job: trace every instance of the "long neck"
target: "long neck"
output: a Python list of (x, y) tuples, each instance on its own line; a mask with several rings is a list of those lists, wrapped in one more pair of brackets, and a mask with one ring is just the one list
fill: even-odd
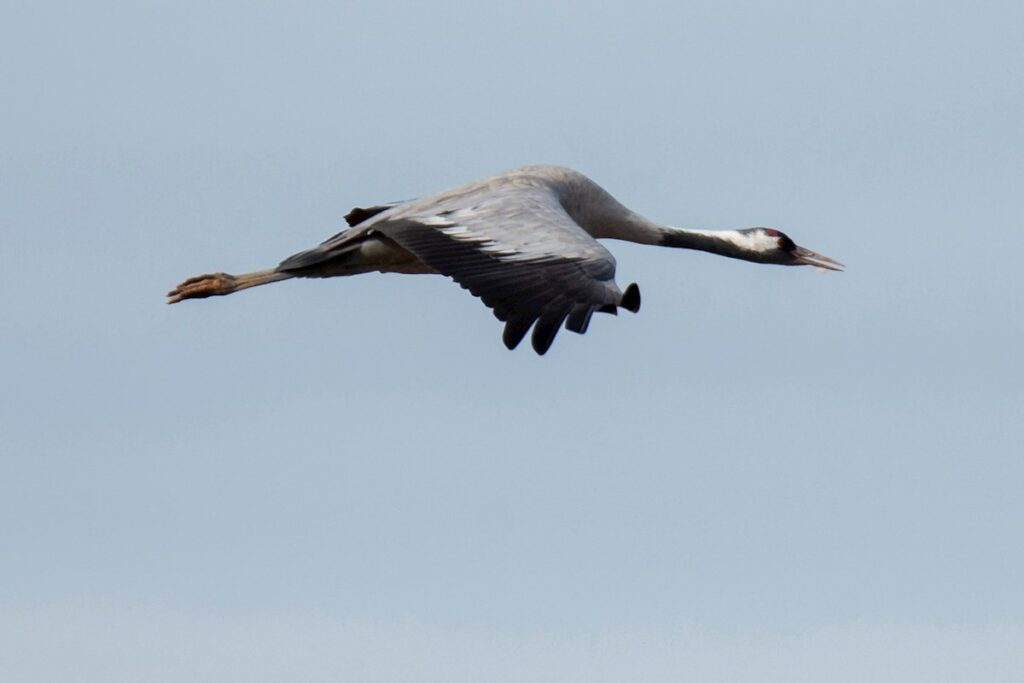
[(656, 223), (630, 211), (613, 225), (609, 225), (601, 236), (644, 244), (698, 250), (735, 258), (750, 260), (756, 259), (756, 254), (751, 251), (749, 235), (737, 230), (721, 230), (715, 231), (679, 228)]

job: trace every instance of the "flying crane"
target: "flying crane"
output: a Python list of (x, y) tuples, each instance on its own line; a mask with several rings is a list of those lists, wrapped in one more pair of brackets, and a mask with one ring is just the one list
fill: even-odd
[(583, 335), (595, 311), (615, 314), (620, 307), (637, 313), (641, 297), (636, 283), (621, 290), (614, 281), (616, 259), (596, 239), (609, 238), (659, 246), (693, 249), (758, 263), (785, 265), (808, 265), (827, 270), (842, 270), (841, 263), (797, 245), (781, 231), (764, 227), (715, 231), (678, 228), (655, 223), (627, 209), (596, 183), (577, 171), (559, 166), (535, 165), (512, 170), (418, 199), (393, 204), (354, 209), (345, 217), (350, 227), (315, 247), (286, 258), (277, 267), (238, 275), (215, 273), (189, 278), (168, 293), (168, 303), (221, 295), (292, 278), (328, 278), (375, 271), (398, 273), (446, 274), (483, 301), (504, 324), (503, 342), (513, 350), (532, 327), (531, 345), (538, 354), (546, 353), (561, 326)]

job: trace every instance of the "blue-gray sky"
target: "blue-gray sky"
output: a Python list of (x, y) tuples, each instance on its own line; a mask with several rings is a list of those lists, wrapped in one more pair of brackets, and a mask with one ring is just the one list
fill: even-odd
[[(1024, 5), (1014, 2), (400, 3), (149, 2), (9, 3), (0, 12), (0, 305), (3, 390), (0, 394), (0, 659), (10, 680), (441, 680), (1018, 681), (1024, 673), (1024, 502), (1021, 271), (1024, 168)], [(638, 281), (645, 297), (641, 314), (597, 318), (585, 338), (563, 332), (545, 358), (503, 349), (499, 325), (480, 303), (443, 277), (370, 275), (344, 280), (287, 282), (225, 298), (165, 307), (162, 293), (189, 274), (263, 268), (336, 232), (350, 207), (420, 195), (519, 164), (565, 163), (591, 176), (633, 209), (659, 221), (700, 229), (771, 225), (850, 266), (844, 275), (754, 265), (701, 254), (611, 242), (622, 284)]]

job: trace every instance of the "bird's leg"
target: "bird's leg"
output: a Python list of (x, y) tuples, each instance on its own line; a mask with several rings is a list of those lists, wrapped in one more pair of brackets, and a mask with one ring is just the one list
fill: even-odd
[(292, 274), (279, 272), (275, 269), (268, 269), (239, 275), (223, 273), (206, 274), (192, 277), (185, 280), (168, 293), (168, 305), (187, 299), (226, 295), (244, 289), (294, 277)]

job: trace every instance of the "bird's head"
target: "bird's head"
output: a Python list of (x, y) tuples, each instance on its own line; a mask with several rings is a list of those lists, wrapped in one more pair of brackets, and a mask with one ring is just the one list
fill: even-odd
[(842, 271), (844, 266), (839, 262), (798, 245), (786, 234), (776, 229), (764, 227), (758, 227), (736, 231), (742, 235), (741, 246), (746, 253), (743, 257), (753, 261), (782, 265), (808, 265), (827, 270)]

